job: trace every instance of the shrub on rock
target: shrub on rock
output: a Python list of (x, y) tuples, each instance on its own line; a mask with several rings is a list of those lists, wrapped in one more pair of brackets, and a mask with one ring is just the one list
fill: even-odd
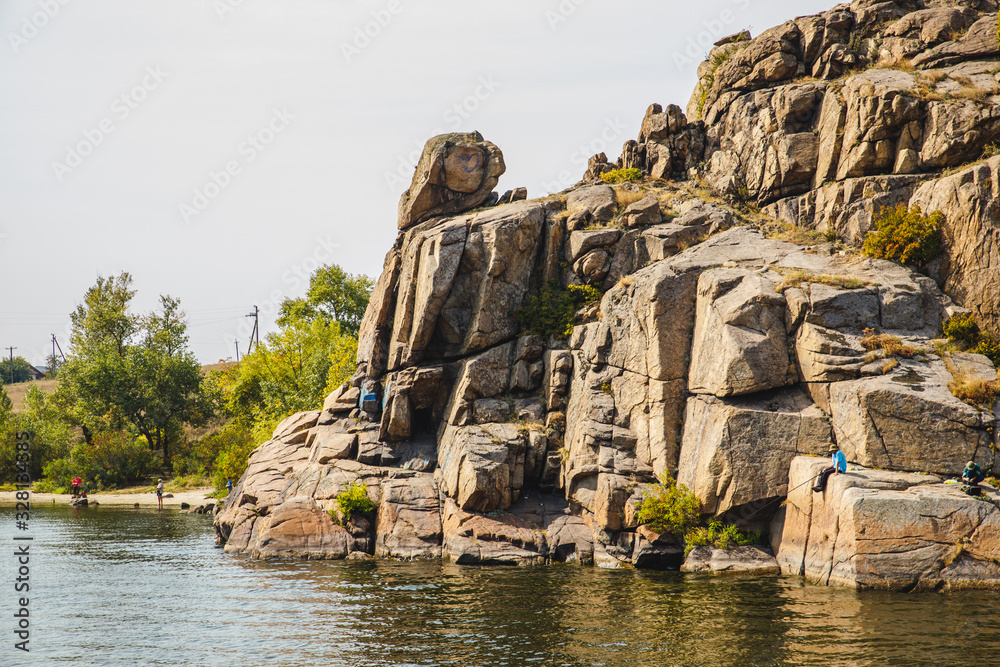
[(638, 521), (659, 533), (667, 533), (682, 536), (700, 520), (701, 505), (697, 496), (690, 492), (686, 486), (678, 484), (671, 478), (667, 478), (664, 482), (651, 486), (639, 505)]
[(873, 222), (874, 229), (868, 233), (864, 241), (863, 248), (865, 254), (878, 259), (887, 259), (901, 263), (922, 266), (942, 252), (941, 227), (944, 217), (940, 211), (936, 211), (928, 216), (924, 216), (918, 205), (908, 209), (904, 203), (893, 207), (883, 208)]
[[(369, 514), (375, 510), (375, 503), (368, 497), (367, 488), (360, 480), (356, 480), (352, 485), (339, 493), (336, 497), (337, 506), (344, 519), (349, 520), (355, 516), (363, 516)], [(335, 513), (331, 511), (331, 516)]]

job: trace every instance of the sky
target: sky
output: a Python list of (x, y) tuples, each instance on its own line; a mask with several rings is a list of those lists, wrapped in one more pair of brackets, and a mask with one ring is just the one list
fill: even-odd
[(635, 138), (649, 103), (686, 105), (696, 82), (696, 67), (717, 39), (749, 27), (753, 35), (791, 18), (828, 9), (835, 0), (702, 0), (693, 4), (659, 0), (46, 0), (3, 0), (0, 8), (0, 348), (39, 366), (50, 352), (53, 333), (67, 354), (72, 311), (99, 276), (131, 273), (138, 314), (156, 309), (161, 293), (180, 299), (188, 320), (191, 351), (206, 365), (246, 351), (253, 320), (244, 316), (259, 307), (262, 334), (271, 333), (280, 302), (304, 295), (311, 272), (324, 263), (376, 277), (397, 234), (396, 211), (424, 142), (442, 132), (477, 130), (502, 149), (508, 169), (497, 190), (527, 187), (530, 198), (561, 190), (580, 180), (590, 156), (601, 151), (616, 160), (625, 141)]

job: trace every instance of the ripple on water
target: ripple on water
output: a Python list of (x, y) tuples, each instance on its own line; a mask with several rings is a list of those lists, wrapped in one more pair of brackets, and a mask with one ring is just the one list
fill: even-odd
[[(379, 667), (476, 666), (626, 666), (891, 665), (992, 664), (1000, 645), (1000, 619), (993, 611), (1000, 598), (994, 593), (895, 595), (810, 586), (795, 578), (732, 579), (636, 571), (606, 571), (563, 564), (539, 568), (471, 568), (440, 562), (264, 562), (228, 555), (214, 547), (210, 516), (104, 507), (75, 510), (57, 507), (37, 510), (32, 522), (32, 651), (24, 665), (92, 664), (107, 667), (143, 665), (240, 665)], [(10, 508), (1, 508), (0, 521), (11, 521)]]

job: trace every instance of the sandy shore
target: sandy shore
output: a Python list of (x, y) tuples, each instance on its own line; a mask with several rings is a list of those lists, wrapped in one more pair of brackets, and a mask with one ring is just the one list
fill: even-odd
[[(157, 507), (157, 498), (155, 493), (97, 493), (88, 494), (88, 500), (103, 505), (124, 505), (133, 506), (138, 503), (140, 507)], [(187, 503), (193, 508), (217, 500), (206, 497), (215, 489), (208, 487), (171, 494), (174, 497), (163, 497), (163, 508), (180, 509), (182, 503)], [(36, 493), (32, 492), (30, 500), (33, 504), (69, 504), (71, 500), (70, 494)], [(15, 492), (0, 492), (0, 505), (13, 505), (16, 501)]]

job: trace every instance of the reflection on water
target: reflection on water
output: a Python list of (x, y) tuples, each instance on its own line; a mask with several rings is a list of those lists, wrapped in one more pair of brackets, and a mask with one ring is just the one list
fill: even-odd
[[(905, 665), (998, 664), (1000, 619), (993, 611), (1000, 598), (997, 593), (923, 594), (879, 594), (810, 586), (795, 578), (723, 578), (637, 571), (605, 571), (565, 564), (536, 568), (472, 568), (441, 562), (261, 562), (230, 556), (214, 548), (209, 516), (104, 507), (76, 510), (60, 507), (36, 512), (32, 519), (31, 654), (14, 651), (8, 639), (0, 649), (0, 664), (127, 666), (141, 665), (424, 666), (610, 666), (729, 665)], [(4, 582), (13, 580), (12, 558), (0, 559)], [(3, 526), (14, 524), (11, 507), (0, 509)], [(11, 593), (6, 593), (5, 609), (12, 609)]]

